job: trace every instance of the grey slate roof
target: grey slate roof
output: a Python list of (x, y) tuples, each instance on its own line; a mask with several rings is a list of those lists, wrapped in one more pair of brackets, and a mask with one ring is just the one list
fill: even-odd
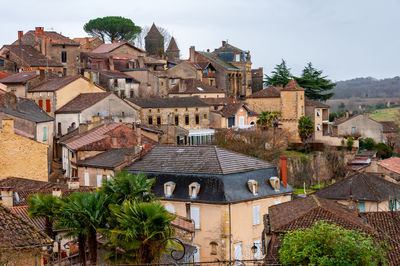
[(387, 200), (396, 199), (400, 198), (400, 185), (393, 183), (382, 178), (379, 174), (369, 173), (356, 173), (340, 181), (317, 192), (316, 194), (320, 197), (331, 199), (346, 199), (360, 201), (370, 201), (379, 202)]
[(261, 169), (273, 168), (273, 165), (265, 161), (255, 158), (237, 153), (228, 150), (213, 146), (186, 146), (182, 147), (164, 146), (157, 146), (141, 159), (126, 168), (130, 170), (172, 173), (181, 173), (223, 175)]
[(82, 161), (78, 161), (77, 165), (79, 166), (90, 167), (99, 168), (112, 169), (117, 166), (124, 162), (124, 155), (126, 154), (130, 154), (135, 155), (135, 148), (122, 148), (120, 149), (111, 149), (95, 156)]
[[(177, 184), (172, 195), (165, 199), (215, 203), (224, 203), (245, 201), (274, 196), (292, 192), (293, 190), (289, 185), (285, 188), (282, 183), (279, 191), (275, 191), (269, 183), (269, 178), (278, 175), (276, 167), (269, 163), (261, 160), (212, 146), (187, 146), (183, 147), (163, 146), (157, 146), (144, 156), (125, 169), (132, 173), (136, 174), (140, 172), (144, 172), (148, 178), (155, 178), (156, 181), (153, 187), (153, 192), (159, 197), (164, 197), (164, 183), (171, 181)], [(198, 196), (194, 199), (189, 197), (189, 185), (194, 182), (200, 184), (200, 190)], [(247, 182), (251, 179), (258, 182), (258, 192), (255, 196), (248, 188)]]
[(38, 123), (52, 121), (55, 119), (50, 116), (44, 111), (34, 102), (33, 101), (28, 99), (20, 98), (18, 103), (17, 105), (17, 109), (13, 109), (5, 104), (7, 103), (2, 104), (3, 102), (3, 97), (5, 97), (5, 94), (0, 93), (0, 111), (13, 116)]
[(196, 107), (208, 107), (209, 105), (204, 102), (197, 97), (179, 97), (175, 98), (128, 98), (127, 100), (142, 108), (175, 108)]
[(216, 63), (229, 70), (240, 70), (240, 69), (230, 63), (215, 55), (211, 53), (198, 51), (198, 53), (199, 53), (210, 60)]

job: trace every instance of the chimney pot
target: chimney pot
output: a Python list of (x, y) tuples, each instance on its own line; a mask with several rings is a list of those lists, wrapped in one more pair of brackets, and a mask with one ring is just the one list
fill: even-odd
[(226, 41), (222, 41), (222, 47), (225, 47), (226, 43)]
[(190, 52), (189, 55), (189, 60), (190, 62), (194, 62), (195, 60), (195, 46), (190, 46), (189, 51)]
[(18, 31), (18, 38), (20, 41), (23, 36), (23, 31)]
[(44, 28), (42, 27), (35, 27), (35, 36), (38, 37), (44, 35)]
[(6, 207), (13, 207), (14, 203), (13, 190), (12, 188), (2, 188), (1, 190), (2, 204)]
[(281, 156), (280, 159), (280, 163), (281, 179), (283, 184), (286, 189), (287, 185), (287, 157), (283, 156)]

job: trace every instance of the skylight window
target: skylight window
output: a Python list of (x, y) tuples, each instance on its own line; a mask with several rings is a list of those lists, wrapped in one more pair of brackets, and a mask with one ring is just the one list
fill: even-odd
[(198, 87), (196, 88), (200, 91), (204, 91), (204, 89), (200, 87)]

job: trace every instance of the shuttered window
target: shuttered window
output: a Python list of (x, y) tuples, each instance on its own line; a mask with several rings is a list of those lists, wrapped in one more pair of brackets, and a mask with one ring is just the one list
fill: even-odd
[(47, 139), (47, 126), (43, 126), (43, 141), (46, 141)]
[(97, 187), (101, 187), (102, 186), (103, 176), (101, 175), (97, 175)]
[(84, 174), (84, 180), (85, 186), (89, 186), (90, 185), (89, 182), (89, 174), (90, 173), (86, 172)]
[(260, 224), (260, 207), (259, 205), (255, 205), (254, 207), (253, 205), (253, 225), (257, 225)]

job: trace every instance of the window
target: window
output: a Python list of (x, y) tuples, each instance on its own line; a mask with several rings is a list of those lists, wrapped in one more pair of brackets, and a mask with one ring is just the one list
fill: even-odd
[(195, 247), (196, 249), (193, 255), (193, 262), (195, 263), (199, 263), (200, 261), (200, 247), (196, 246)]
[(197, 113), (195, 116), (195, 123), (198, 125), (200, 122), (200, 117)]
[(276, 205), (281, 203), (281, 201), (279, 200), (275, 200), (274, 203)]
[(185, 115), (185, 125), (189, 125), (189, 115)]
[(153, 124), (153, 121), (152, 116), (149, 116), (148, 119), (148, 124), (151, 125)]
[(321, 125), (318, 124), (317, 127), (317, 131), (321, 131)]
[(320, 111), (321, 110), (317, 110), (316, 112), (318, 118), (319, 117), (321, 116)]
[(121, 114), (122, 117), (125, 117), (125, 113), (123, 111)]
[(176, 114), (174, 120), (175, 118), (175, 125), (178, 126), (179, 124), (179, 116), (177, 115)]
[(166, 203), (165, 208), (169, 213), (174, 214), (175, 212), (174, 207), (172, 205), (168, 204), (167, 205)]
[(58, 134), (61, 135), (62, 133), (61, 122), (58, 122), (58, 127), (57, 125), (58, 130)]
[(254, 207), (253, 205), (253, 225), (259, 225), (260, 223), (260, 207), (259, 205), (255, 205)]
[(130, 90), (130, 98), (133, 98), (134, 96), (134, 90)]
[(46, 112), (50, 112), (51, 110), (50, 100), (48, 98), (46, 101)]
[(157, 112), (160, 113), (160, 109), (157, 109)]
[(61, 54), (61, 62), (63, 62), (63, 63), (67, 62), (67, 52), (66, 51), (62, 51)]
[(51, 96), (50, 95), (50, 92), (47, 92), (47, 97)]
[(234, 247), (234, 256), (235, 260), (242, 260), (242, 245), (240, 242), (239, 244), (235, 244)]
[(161, 117), (159, 116), (157, 116), (157, 125), (161, 125)]
[(192, 199), (197, 197), (199, 193), (200, 189), (200, 184), (196, 182), (194, 182), (189, 185), (189, 195)]
[(251, 179), (247, 181), (247, 184), (250, 191), (253, 195), (257, 195), (258, 193), (258, 182), (252, 179)]
[(212, 241), (211, 243), (210, 241), (211, 251), (211, 255), (217, 255), (217, 251), (218, 245), (216, 242)]
[(389, 209), (390, 211), (394, 211), (399, 209), (399, 202), (400, 204), (399, 200), (395, 199), (391, 200), (389, 200)]
[(255, 254), (254, 255), (254, 259), (258, 260), (261, 259), (261, 242), (260, 240), (256, 240), (255, 239), (254, 244), (257, 248), (257, 250)]
[(356, 133), (356, 127), (352, 127), (351, 131), (353, 135), (354, 134)]
[(90, 185), (89, 180), (89, 174), (90, 173), (86, 172), (84, 174), (84, 182), (85, 186), (89, 186)]
[(39, 97), (43, 96), (42, 95), (42, 92), (39, 92)]
[(365, 202), (360, 202), (358, 203), (359, 209), (360, 212), (365, 212)]
[(43, 109), (43, 100), (38, 100), (38, 104), (41, 109)]
[(218, 110), (218, 106), (214, 106), (214, 110), (217, 111)]
[(102, 186), (103, 176), (100, 174), (98, 174), (97, 177), (97, 187), (101, 187)]
[(195, 207), (191, 206), (190, 208), (190, 212), (191, 218), (195, 223), (195, 229), (200, 229), (200, 211), (199, 207)]
[(234, 61), (239, 62), (240, 60), (240, 54), (236, 54), (235, 56), (236, 60)]
[(171, 181), (164, 183), (164, 193), (165, 197), (169, 197), (172, 196), (173, 192), (175, 188), (175, 183)]
[(175, 79), (171, 79), (171, 84), (175, 84), (176, 83)]
[(43, 126), (43, 141), (47, 141), (47, 126)]
[(1, 60), (0, 58), (0, 66), (4, 66), (4, 60)]

